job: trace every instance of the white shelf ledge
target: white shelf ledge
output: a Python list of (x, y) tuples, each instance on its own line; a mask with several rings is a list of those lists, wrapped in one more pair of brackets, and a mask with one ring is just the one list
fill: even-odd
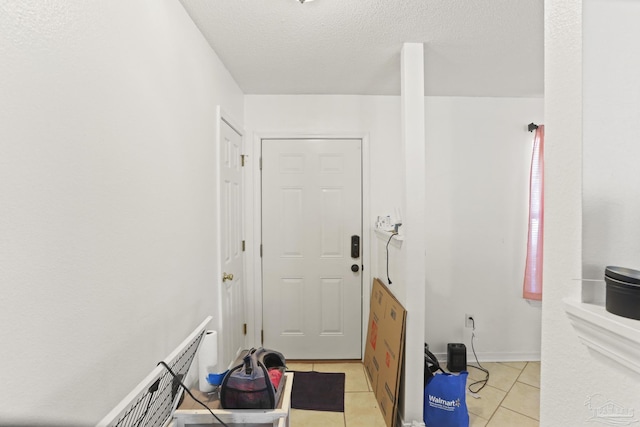
[(399, 234), (395, 234), (395, 235), (391, 232), (382, 230), (375, 228), (374, 230), (379, 239), (386, 241), (387, 242), (392, 235), (393, 237), (391, 242), (397, 247), (401, 247), (402, 243), (404, 239), (404, 236)]
[(568, 298), (563, 300), (566, 312), (581, 342), (591, 350), (596, 352), (622, 367), (633, 370), (640, 375), (640, 321), (626, 318), (615, 315), (606, 311), (605, 307), (581, 302)]

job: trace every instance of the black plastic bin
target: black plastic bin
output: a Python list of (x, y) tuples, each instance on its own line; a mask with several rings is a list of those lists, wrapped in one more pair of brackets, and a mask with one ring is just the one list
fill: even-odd
[(622, 267), (611, 266), (607, 266), (605, 270), (606, 296), (606, 302), (605, 307), (607, 311), (613, 314), (632, 319), (640, 320), (640, 271)]

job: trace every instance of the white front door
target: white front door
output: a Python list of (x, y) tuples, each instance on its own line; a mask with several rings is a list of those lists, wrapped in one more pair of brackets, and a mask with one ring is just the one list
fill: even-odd
[(220, 328), (219, 351), (222, 355), (222, 359), (218, 366), (221, 372), (232, 362), (244, 347), (245, 284), (243, 270), (242, 227), (242, 167), (241, 163), (242, 145), (242, 135), (223, 119), (219, 119), (220, 133), (218, 151), (219, 155), (220, 185), (220, 226), (218, 232), (219, 239), (220, 269)]
[[(263, 265), (263, 318), (264, 346), (282, 352), (289, 359), (361, 359), (362, 265), (359, 240), (362, 235), (362, 141), (358, 139), (331, 140), (325, 139), (270, 140), (265, 138), (262, 142), (262, 221)], [(352, 248), (353, 243), (358, 243), (357, 248)]]

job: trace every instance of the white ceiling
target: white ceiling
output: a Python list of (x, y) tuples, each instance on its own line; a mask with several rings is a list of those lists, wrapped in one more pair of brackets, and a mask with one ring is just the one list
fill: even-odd
[(351, 94), (400, 95), (400, 53), (403, 42), (420, 42), (425, 44), (425, 91), (427, 95), (458, 96), (541, 97), (543, 92), (543, 0), (318, 0), (301, 4), (296, 0), (180, 0), (209, 43), (232, 74), (245, 94)]

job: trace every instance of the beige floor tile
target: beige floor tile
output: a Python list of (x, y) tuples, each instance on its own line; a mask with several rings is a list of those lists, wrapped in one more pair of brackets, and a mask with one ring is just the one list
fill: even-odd
[(500, 363), (513, 368), (521, 370), (524, 369), (527, 364), (527, 362), (525, 361), (518, 361), (516, 362), (498, 362)]
[(538, 421), (502, 407), (500, 407), (494, 415), (487, 425), (487, 427), (539, 427), (539, 423)]
[(481, 398), (474, 398), (468, 392), (466, 396), (466, 401), (469, 413), (471, 413), (487, 420), (489, 420), (504, 398), (506, 394), (506, 392), (490, 386), (486, 386), (478, 393)]
[(345, 427), (344, 413), (336, 412), (312, 411), (291, 409), (290, 418), (290, 427)]
[(301, 362), (286, 362), (287, 370), (292, 371), (312, 371), (313, 369), (313, 363)]
[(532, 386), (540, 388), (540, 362), (529, 362), (520, 375), (518, 381)]
[(539, 421), (540, 403), (540, 389), (529, 385), (518, 382), (517, 381), (502, 403), (503, 407), (535, 419)]
[[(509, 391), (522, 371), (500, 363), (482, 363), (482, 367), (488, 370), (490, 374), (488, 385), (504, 391)], [(474, 381), (482, 380), (487, 376), (484, 372), (474, 368), (469, 368), (469, 373), (470, 383)], [(472, 388), (476, 389), (478, 388), (474, 387)]]
[(488, 422), (489, 421), (476, 415), (471, 413), (469, 413), (469, 419), (470, 417), (469, 423), (469, 427), (485, 427), (487, 424)]
[(345, 418), (347, 427), (385, 427), (386, 425), (383, 417), (375, 398), (373, 392), (349, 392), (345, 394)]
[(359, 362), (352, 362), (336, 363), (329, 362), (325, 363), (314, 363), (313, 367), (316, 372), (341, 372), (345, 373), (345, 392), (371, 391), (370, 390), (366, 377), (363, 364)]

